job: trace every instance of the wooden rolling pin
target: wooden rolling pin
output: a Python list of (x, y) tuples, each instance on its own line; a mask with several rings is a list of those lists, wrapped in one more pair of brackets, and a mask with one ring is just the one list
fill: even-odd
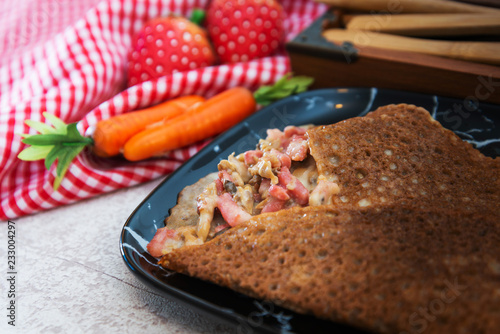
[(410, 36), (459, 36), (482, 35), (500, 35), (500, 14), (404, 14), (400, 15), (351, 15), (345, 24), (348, 30), (363, 30), (394, 34)]
[(317, 1), (334, 7), (347, 9), (354, 11), (363, 11), (367, 12), (378, 11), (391, 14), (414, 13), (484, 13), (488, 14), (495, 13), (500, 13), (500, 9), (444, 0), (317, 0)]
[(396, 36), (387, 34), (363, 31), (359, 30), (328, 29), (323, 32), (323, 36), (330, 41), (339, 44), (347, 41), (352, 43), (359, 48), (366, 46), (395, 50), (415, 52), (458, 59), (491, 64), (500, 65), (500, 42), (464, 42), (446, 41), (430, 40), (408, 37)]

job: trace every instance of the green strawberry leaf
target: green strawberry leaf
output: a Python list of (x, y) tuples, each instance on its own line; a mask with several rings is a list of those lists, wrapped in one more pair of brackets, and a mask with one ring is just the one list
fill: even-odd
[(258, 89), (254, 94), (254, 98), (256, 99), (257, 103), (263, 106), (269, 105), (271, 103), (294, 94), (300, 93), (306, 91), (309, 86), (313, 83), (314, 79), (306, 76), (302, 76), (292, 77), (290, 73), (288, 73), (280, 79), (272, 86), (263, 86)]
[(193, 9), (190, 19), (190, 21), (199, 26), (202, 26), (205, 20), (206, 16), (206, 14), (204, 10), (198, 8), (194, 8), (196, 9)]

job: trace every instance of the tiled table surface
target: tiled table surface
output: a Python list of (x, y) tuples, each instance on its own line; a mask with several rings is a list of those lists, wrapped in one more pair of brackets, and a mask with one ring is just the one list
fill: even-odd
[[(0, 278), (1, 301), (0, 333), (163, 333), (231, 333), (237, 331), (165, 298), (138, 281), (123, 262), (119, 247), (120, 234), (124, 223), (133, 210), (161, 180), (157, 180), (137, 187), (121, 190), (63, 207), (14, 220), (16, 228), (16, 262), (17, 267), (16, 294), (16, 327), (8, 326), (7, 309), (7, 293), (8, 283), (5, 277)], [(7, 223), (2, 222), (0, 235), (3, 276), (6, 276)]]

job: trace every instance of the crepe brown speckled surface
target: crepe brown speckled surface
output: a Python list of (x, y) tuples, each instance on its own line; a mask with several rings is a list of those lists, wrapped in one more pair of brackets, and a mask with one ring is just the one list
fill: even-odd
[(318, 172), (339, 183), (340, 192), (331, 206), (295, 208), (257, 216), (200, 246), (184, 247), (166, 255), (159, 261), (162, 266), (189, 275), (213, 282), (256, 298), (265, 299), (295, 311), (377, 332), (440, 333), (496, 333), (500, 323), (500, 239), (500, 160), (486, 157), (430, 117), (426, 110), (410, 105), (392, 105), (380, 108), (364, 117), (352, 118), (332, 125), (317, 127), (308, 131), (310, 149), (318, 167)]
[(249, 223), (235, 227), (204, 245), (179, 249), (161, 258), (161, 264), (165, 267), (227, 287), (251, 296), (268, 300), (301, 313), (311, 313), (318, 317), (382, 332), (414, 331), (462, 333), (481, 332), (494, 332), (500, 325), (500, 239), (497, 221), (470, 213), (415, 209), (400, 205), (356, 210), (340, 210), (329, 207), (296, 208), (254, 217)]
[(449, 209), (459, 208), (471, 211), (500, 211), (500, 159), (486, 157), (451, 131), (443, 128), (439, 122), (435, 121), (425, 109), (410, 105), (401, 104), (382, 107), (364, 117), (353, 118), (331, 125), (317, 127), (308, 131), (311, 153), (316, 161), (319, 173), (328, 176), (339, 184), (341, 191), (334, 201), (337, 207), (350, 206), (358, 207), (394, 203), (410, 204), (421, 206), (433, 205)]

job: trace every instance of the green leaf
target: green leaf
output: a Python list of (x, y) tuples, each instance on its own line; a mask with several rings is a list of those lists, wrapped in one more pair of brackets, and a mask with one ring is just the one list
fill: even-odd
[(277, 91), (269, 92), (265, 97), (266, 99), (275, 100), (281, 99), (295, 93), (296, 89), (296, 87), (292, 87), (290, 88), (284, 89)]
[(44, 112), (43, 115), (54, 127), (60, 134), (65, 134), (67, 125), (60, 119), (54, 115), (47, 112)]
[(28, 161), (34, 161), (38, 160), (45, 159), (49, 152), (52, 150), (53, 146), (30, 146), (25, 149), (18, 154), (18, 158), (21, 160)]
[(290, 73), (288, 73), (280, 79), (272, 86), (264, 86), (259, 88), (254, 94), (254, 98), (256, 99), (257, 103), (263, 106), (267, 105), (273, 102), (291, 95), (299, 93), (306, 91), (309, 86), (313, 83), (314, 79), (310, 77), (302, 76), (292, 77)]
[(29, 120), (25, 121), (27, 125), (37, 130), (40, 134), (31, 135), (27, 134), (20, 135), (23, 137), (22, 142), (31, 146), (24, 150), (18, 155), (19, 159), (29, 161), (45, 159), (45, 166), (49, 171), (51, 166), (57, 162), (56, 171), (56, 177), (53, 185), (54, 189), (58, 188), (73, 159), (82, 151), (85, 146), (93, 144), (93, 139), (82, 136), (78, 131), (76, 123), (66, 124), (56, 116), (45, 112), (43, 116), (54, 126), (50, 126), (41, 122)]
[(55, 145), (45, 158), (45, 162), (44, 162), (46, 170), (50, 170), (51, 165), (54, 163), (58, 156), (60, 151), (61, 151), (61, 145)]
[(39, 146), (48, 145), (56, 145), (62, 143), (66, 140), (67, 140), (67, 135), (55, 134), (40, 134), (36, 135), (33, 135), (23, 139), (22, 142), (29, 145), (35, 145)]
[(263, 98), (259, 98), (258, 103), (263, 106), (266, 106), (274, 102), (274, 100), (272, 99), (270, 99), (262, 97)]
[(67, 126), (67, 135), (68, 141), (64, 144), (77, 144), (90, 145), (94, 142), (91, 138), (85, 137), (80, 134), (77, 128), (77, 123), (72, 123)]
[(287, 80), (289, 80), (291, 74), (289, 73), (287, 73), (281, 78), (273, 85), (271, 87), (272, 90), (276, 90), (281, 89), (286, 86)]
[(205, 11), (201, 9), (197, 8), (193, 9), (190, 19), (190, 21), (199, 26), (202, 26), (203, 22), (205, 21), (206, 15)]
[(53, 186), (55, 190), (57, 190), (69, 167), (71, 163), (74, 159), (83, 149), (86, 145), (81, 145), (78, 147), (65, 147), (60, 156), (58, 162), (56, 172), (56, 177)]
[(273, 87), (268, 85), (266, 86), (262, 86), (253, 94), (256, 95), (263, 96), (269, 92), (272, 88)]
[(81, 149), (79, 150), (77, 147), (73, 148), (69, 147), (65, 147), (61, 152), (59, 156), (58, 163), (56, 170), (56, 175), (58, 176), (62, 176), (63, 171), (65, 172), (68, 168), (73, 158), (78, 154)]
[(297, 76), (299, 77), (294, 77), (292, 78), (287, 82), (287, 86), (291, 89), (295, 90), (295, 93), (300, 93), (306, 91), (310, 85), (314, 82), (314, 79), (310, 77), (302, 76)]
[(32, 135), (23, 139), (22, 142), (29, 145), (55, 145), (59, 144), (68, 145), (80, 145), (82, 144), (87, 145), (93, 142), (91, 138), (83, 137), (78, 131), (76, 127), (77, 123), (72, 123), (66, 126), (65, 134), (44, 134)]
[(26, 124), (37, 131), (42, 134), (53, 134), (57, 133), (56, 129), (47, 124), (37, 121), (30, 120), (26, 120), (25, 123)]
[(54, 180), (53, 187), (54, 190), (57, 190), (59, 187), (65, 174), (65, 171), (63, 175), (64, 176), (56, 176)]

